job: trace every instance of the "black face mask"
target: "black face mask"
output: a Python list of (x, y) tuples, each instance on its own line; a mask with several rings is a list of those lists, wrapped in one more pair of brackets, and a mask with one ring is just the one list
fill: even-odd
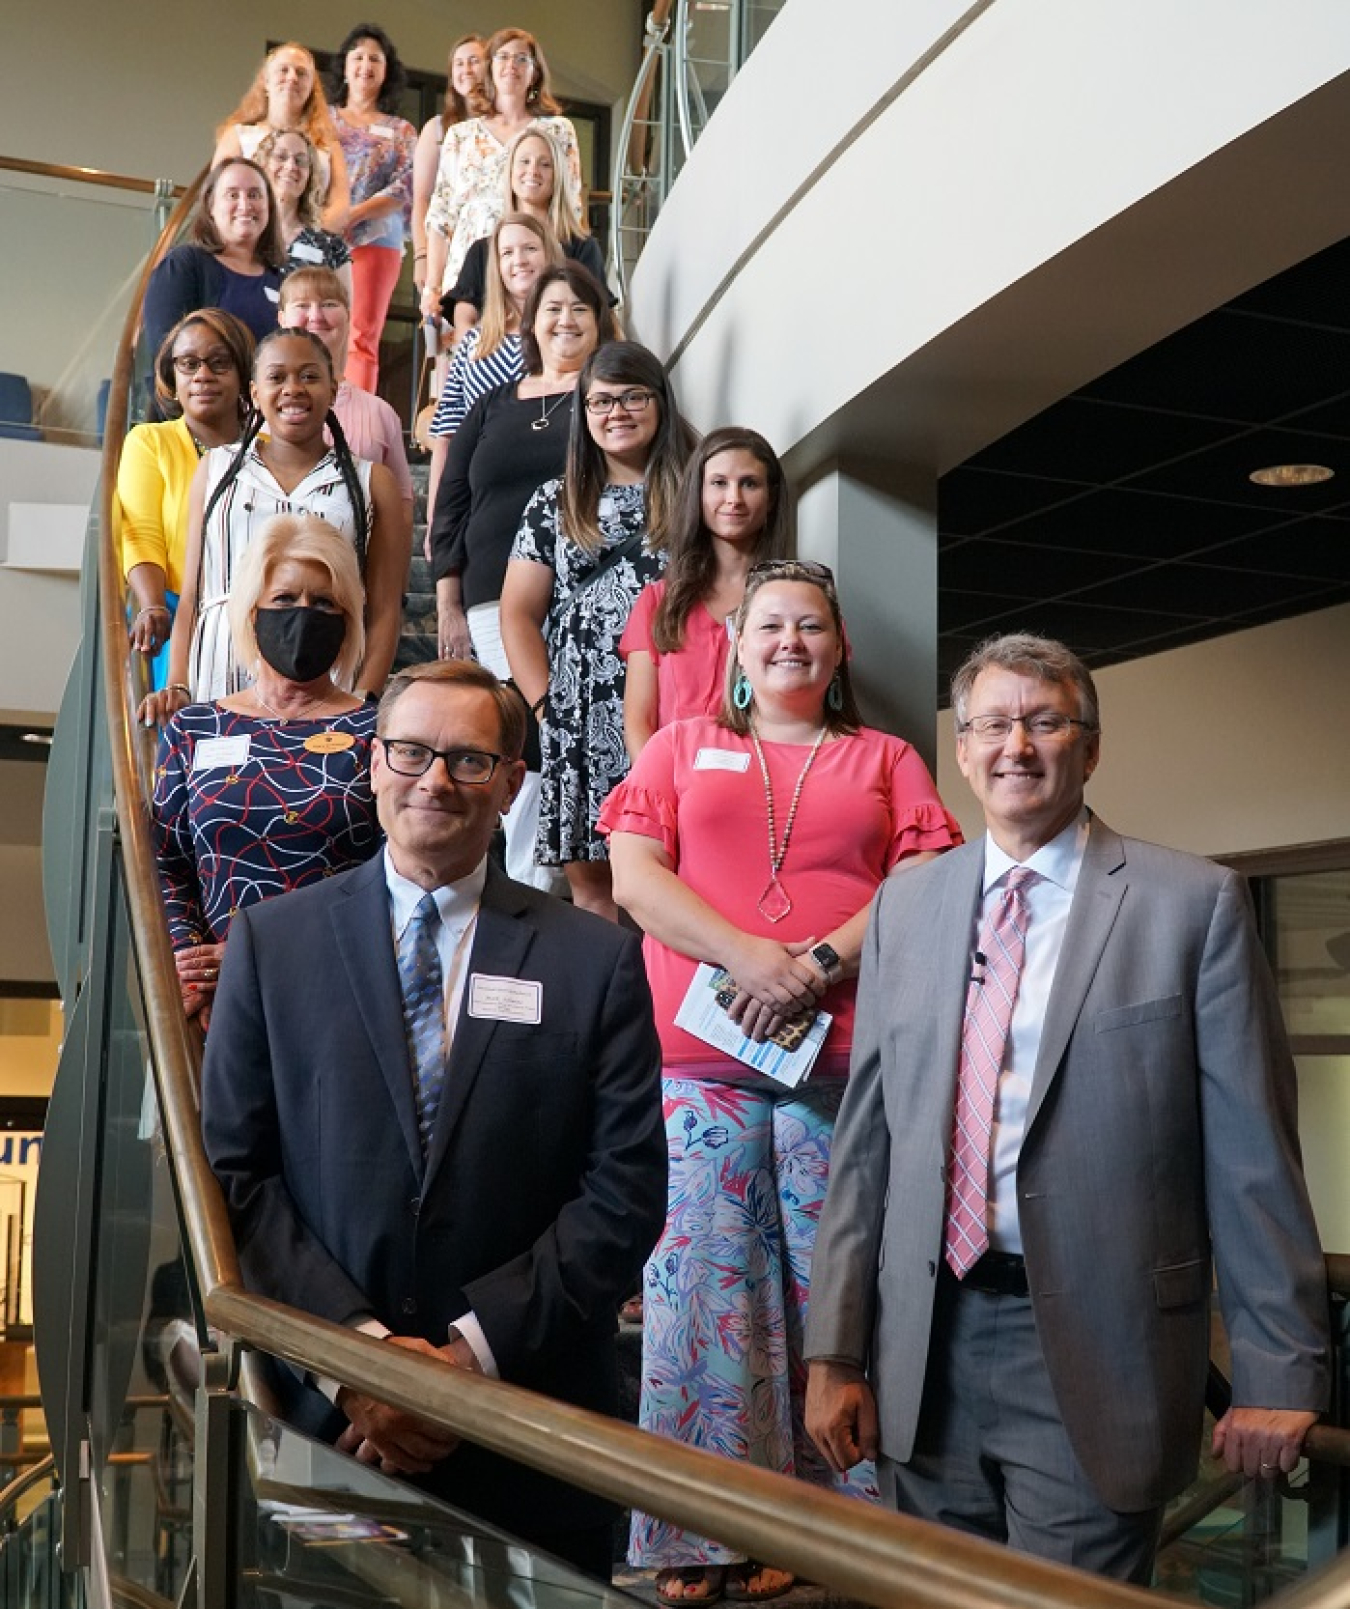
[(342, 648), (346, 633), (346, 616), (305, 606), (255, 610), (254, 625), (259, 651), (269, 666), (288, 679), (302, 683), (314, 680), (330, 670)]

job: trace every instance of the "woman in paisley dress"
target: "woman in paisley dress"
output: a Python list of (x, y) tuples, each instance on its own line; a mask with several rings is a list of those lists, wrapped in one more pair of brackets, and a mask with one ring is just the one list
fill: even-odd
[(514, 680), (540, 720), (543, 779), (536, 862), (564, 867), (575, 903), (617, 921), (605, 842), (596, 829), (600, 806), (629, 768), (623, 737), (624, 667), (618, 644), (639, 591), (663, 572), (668, 525), (675, 507), (680, 473), (693, 445), (693, 434), (680, 416), (668, 378), (656, 357), (636, 342), (613, 342), (601, 347), (588, 361), (577, 384), (565, 474), (542, 485), (527, 504), (508, 565), (501, 604), (501, 635)]

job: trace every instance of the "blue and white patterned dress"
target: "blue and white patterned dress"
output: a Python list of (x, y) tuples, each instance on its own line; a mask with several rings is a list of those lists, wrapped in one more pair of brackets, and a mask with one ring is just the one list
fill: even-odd
[(550, 660), (549, 685), (541, 727), (542, 783), (540, 819), (535, 858), (540, 866), (609, 859), (606, 841), (595, 830), (601, 807), (612, 788), (627, 774), (629, 762), (623, 739), (624, 664), (618, 645), (639, 592), (663, 573), (667, 553), (642, 547), (607, 570), (603, 577), (567, 603), (570, 595), (613, 547), (646, 530), (644, 485), (608, 485), (601, 494), (598, 516), (605, 546), (591, 553), (566, 537), (561, 530), (561, 479), (541, 485), (525, 508), (510, 558), (544, 564), (554, 572), (553, 595), (545, 628)]

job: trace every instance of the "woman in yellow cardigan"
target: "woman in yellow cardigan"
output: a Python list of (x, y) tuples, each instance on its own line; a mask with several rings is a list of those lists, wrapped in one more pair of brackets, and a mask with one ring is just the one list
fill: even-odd
[(200, 457), (206, 449), (239, 440), (255, 341), (246, 327), (226, 311), (207, 308), (188, 314), (168, 332), (154, 360), (155, 394), (168, 422), (135, 425), (124, 441), (118, 474), (116, 504), (123, 570), (132, 595), (130, 643), (139, 653), (154, 656), (153, 685), (163, 685), (167, 664), (166, 649), (182, 580), (189, 490)]

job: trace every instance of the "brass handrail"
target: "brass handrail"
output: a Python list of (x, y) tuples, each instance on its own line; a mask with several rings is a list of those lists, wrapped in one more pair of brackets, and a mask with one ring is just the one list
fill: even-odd
[(122, 582), (111, 540), (111, 504), (128, 412), (134, 344), (146, 282), (195, 198), (195, 185), (183, 196), (144, 272), (119, 344), (110, 390), (100, 503), (99, 608), (103, 682), (127, 895), (164, 1125), (177, 1177), (187, 1236), (210, 1323), (225, 1335), (392, 1403), (500, 1453), (626, 1505), (639, 1507), (882, 1609), (1112, 1609), (1156, 1603), (1152, 1594), (1030, 1557), (649, 1435), (609, 1418), (410, 1353), (244, 1290), (224, 1200), (205, 1156), (196, 1109), (201, 1040), (183, 1016), (154, 867), (147, 802), (137, 782), (135, 722), (125, 694), (126, 634)]
[(31, 1489), (47, 1478), (55, 1478), (55, 1461), (53, 1455), (48, 1454), (24, 1473), (0, 1489), (0, 1532), (20, 1499)]
[(35, 161), (19, 158), (0, 156), (0, 171), (8, 171), (153, 195), (179, 198), (185, 194), (185, 187), (162, 179), (149, 179), (112, 173), (97, 169)]

